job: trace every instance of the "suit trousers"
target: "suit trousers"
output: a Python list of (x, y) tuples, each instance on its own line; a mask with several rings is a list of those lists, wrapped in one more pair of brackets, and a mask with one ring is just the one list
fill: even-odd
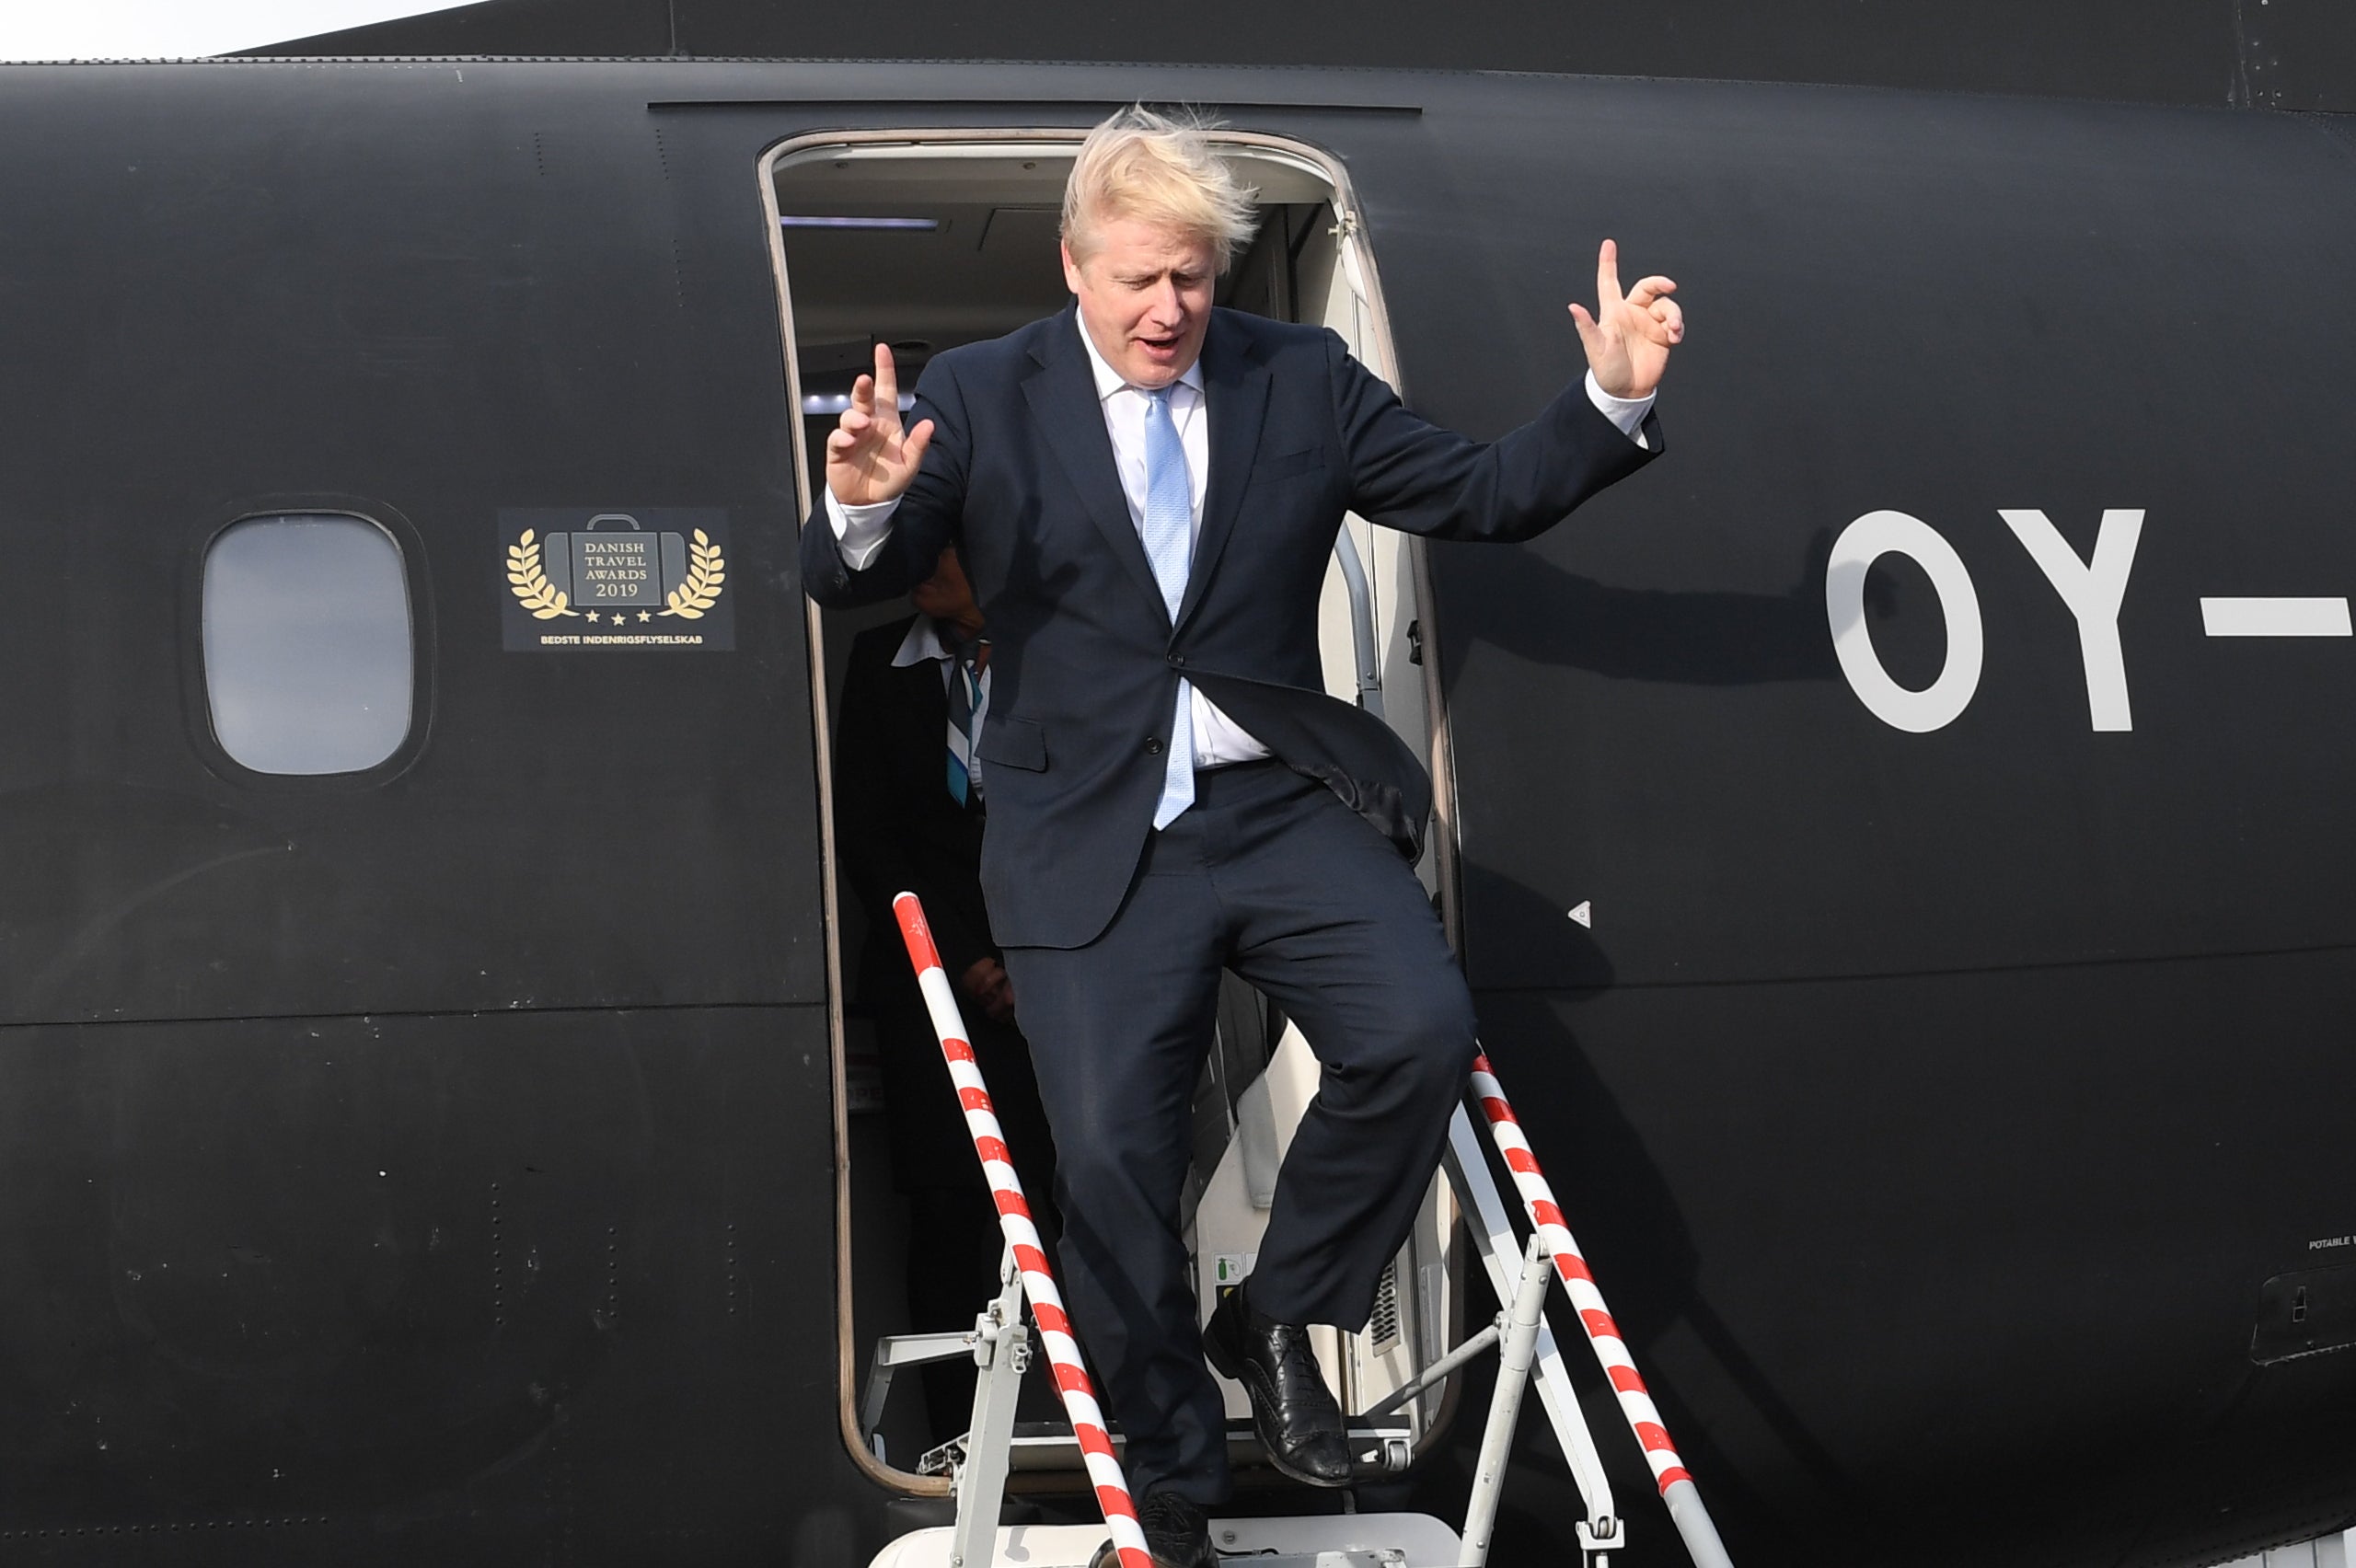
[(1196, 802), (1149, 842), (1110, 928), (1085, 948), (1010, 948), (1006, 961), (1057, 1147), (1062, 1263), (1077, 1328), (1126, 1438), (1126, 1466), (1138, 1495), (1165, 1486), (1209, 1505), (1230, 1493), (1221, 1397), (1205, 1365), (1178, 1208), (1190, 1159), (1191, 1100), (1210, 1041), (1221, 968), (1231, 969), (1272, 997), (1299, 1025), (1323, 1068), (1320, 1087), (1288, 1150), (1249, 1289), (1253, 1308), (1284, 1322), (1359, 1328), (1369, 1320), (1381, 1271), (1403, 1241), (1436, 1166), (1476, 1046), (1471, 997), (1426, 894), (1394, 847), (1322, 784), (1267, 761), (1198, 774)]

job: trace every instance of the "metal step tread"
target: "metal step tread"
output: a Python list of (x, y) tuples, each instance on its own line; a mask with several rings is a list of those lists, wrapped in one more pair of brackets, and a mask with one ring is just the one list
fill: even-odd
[[(1440, 1520), (1419, 1514), (1394, 1513), (1211, 1520), (1213, 1546), (1248, 1568), (1449, 1568), (1457, 1562), (1459, 1540), (1455, 1531)], [(1104, 1526), (1022, 1526), (999, 1528), (989, 1568), (1085, 1568), (1108, 1536)], [(891, 1541), (870, 1568), (951, 1568), (954, 1530), (945, 1527), (918, 1530)]]
[[(1085, 1462), (1068, 1422), (1018, 1422), (1010, 1442), (1010, 1462), (1011, 1470), (1080, 1470)], [(1371, 1423), (1361, 1420), (1352, 1423), (1346, 1435), (1360, 1469), (1369, 1472), (1404, 1471), (1412, 1457), (1412, 1432), (1403, 1417)], [(1266, 1464), (1264, 1450), (1248, 1420), (1229, 1423), (1228, 1455), (1232, 1467)], [(1116, 1429), (1109, 1434), (1117, 1456), (1126, 1453), (1126, 1436)]]

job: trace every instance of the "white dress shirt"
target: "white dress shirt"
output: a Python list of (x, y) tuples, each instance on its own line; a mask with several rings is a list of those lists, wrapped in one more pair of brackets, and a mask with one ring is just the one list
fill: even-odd
[[(1144, 421), (1149, 396), (1124, 380), (1102, 355), (1083, 324), (1079, 334), (1087, 352), (1131, 522), (1142, 538), (1147, 490)], [(1198, 540), (1207, 484), (1209, 455), (1203, 375), (1198, 359), (1171, 389), (1170, 410), (1184, 448), (1191, 487), (1191, 530)], [(1190, 694), (1196, 768), (1207, 768), (1268, 756), (1269, 749), (1224, 713), (1196, 686)], [(852, 507), (838, 501), (828, 488), (826, 507), (847, 567), (863, 571), (880, 552), (890, 533), (889, 520), (898, 500)], [(1654, 398), (1621, 399), (1602, 390), (1590, 370), (1584, 386), (1592, 404), (1640, 446), (1646, 444), (1639, 428)]]
[[(945, 695), (958, 675), (958, 656), (941, 633), (942, 623), (929, 616), (918, 616), (891, 661), (892, 667), (907, 667), (929, 660), (940, 663)], [(987, 664), (977, 673), (978, 697), (970, 709), (971, 736), (976, 744), (986, 720), (990, 686), (990, 669)]]

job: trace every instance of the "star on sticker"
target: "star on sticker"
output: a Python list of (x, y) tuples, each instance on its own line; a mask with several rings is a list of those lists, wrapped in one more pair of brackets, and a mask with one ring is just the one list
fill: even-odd
[(649, 622), (653, 618), (651, 612), (641, 610), (638, 614), (637, 618), (641, 623)]
[(593, 624), (600, 621), (601, 617), (598, 613), (594, 611), (587, 614), (586, 619)]

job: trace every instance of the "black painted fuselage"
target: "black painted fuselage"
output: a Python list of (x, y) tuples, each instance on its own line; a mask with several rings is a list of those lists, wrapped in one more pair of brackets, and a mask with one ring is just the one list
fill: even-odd
[[(1129, 98), (1183, 99), (1340, 157), (1355, 184), (1409, 402), (1477, 436), (1513, 426), (1580, 369), (1563, 302), (1589, 296), (1598, 238), (1680, 280), (1692, 329), (1662, 397), (1665, 458), (1530, 547), (1433, 548), (1424, 639), (1451, 743), (1461, 943), (1493, 1055), (1739, 1562), (2189, 1563), (2344, 1526), (2356, 1499), (2355, 1188), (2343, 1150), (2356, 969), (2347, 617), (2356, 145), (2326, 117), (1743, 83), (1209, 67), (423, 61), (0, 68), (0, 1561), (864, 1563), (895, 1526), (843, 1435), (834, 1179), (839, 1084), (794, 448), (760, 166), (768, 148), (816, 130), (1082, 127)], [(410, 629), (409, 720), (382, 760), (324, 776), (259, 770), (224, 743), (208, 656), (207, 552), (241, 518), (361, 516), (394, 541)], [(659, 538), (591, 637), (707, 639), (536, 646), (520, 536), (570, 513), (631, 514)], [(1499, 1562), (1570, 1559), (1571, 1484), (1535, 1431), (1508, 1488)], [(1678, 1558), (1606, 1394), (1591, 1406), (1645, 1563)], [(2340, 600), (2339, 635), (2230, 636), (2203, 600)], [(1465, 1418), (1414, 1476), (1418, 1505), (1460, 1512), (1479, 1422)], [(724, 548), (726, 622), (694, 609), (695, 529)]]

